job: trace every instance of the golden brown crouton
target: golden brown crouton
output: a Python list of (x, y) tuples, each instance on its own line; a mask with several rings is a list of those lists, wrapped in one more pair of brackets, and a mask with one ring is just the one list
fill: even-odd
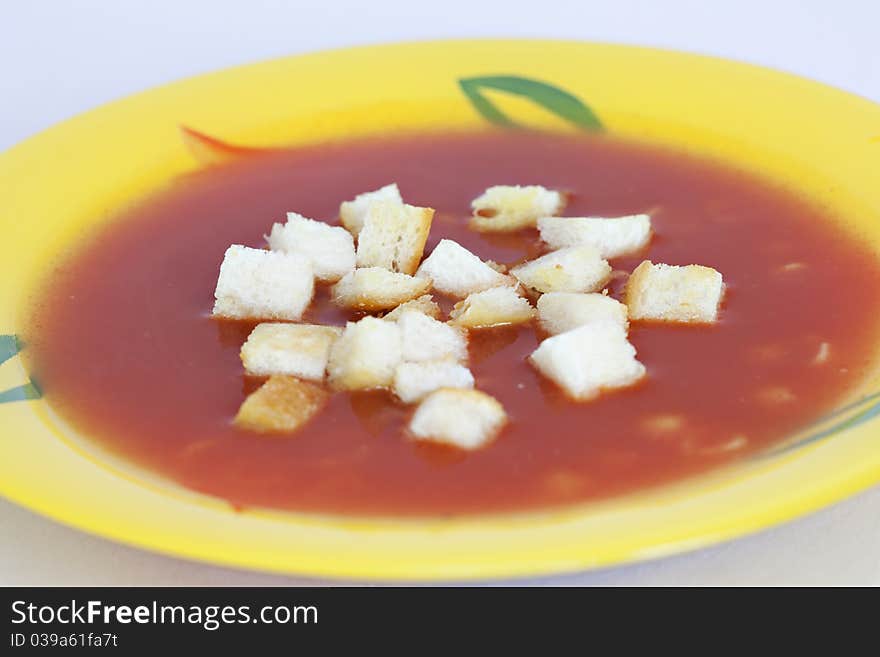
[(320, 387), (289, 376), (276, 375), (269, 378), (267, 382), (248, 396), (242, 404), (234, 420), (235, 424), (243, 429), (264, 433), (291, 433), (301, 427), (325, 405), (329, 396), (327, 391)]
[(541, 186), (511, 186), (503, 185), (489, 188), (471, 204), (474, 214), (470, 221), (471, 228), (481, 232), (507, 232), (535, 226), (538, 218), (555, 215), (563, 209), (565, 202), (564, 196), (557, 191), (547, 189)]
[(246, 373), (258, 376), (266, 376), (278, 374), (296, 376), (303, 379), (315, 381), (323, 380), (330, 349), (332, 345), (342, 332), (342, 327), (303, 324), (281, 323), (262, 323), (255, 327), (242, 347), (240, 354)]
[(414, 275), (421, 261), (425, 244), (429, 233), (434, 213), (434, 209), (418, 207), (387, 201), (372, 203), (368, 211), (363, 228), (359, 235), (357, 249), (357, 267), (383, 267), (391, 271)]
[(423, 295), (430, 289), (433, 281), (429, 278), (419, 278), (391, 271), (382, 267), (371, 267), (369, 268), (357, 269), (344, 276), (332, 289), (333, 299), (336, 304), (344, 307), (371, 312), (393, 308), (407, 301)]
[(439, 319), (442, 313), (439, 305), (435, 302), (429, 293), (415, 299), (405, 302), (387, 313), (382, 318), (389, 321), (397, 321), (403, 313), (409, 310), (415, 310), (435, 319)]
[(713, 323), (717, 321), (718, 311), (724, 290), (722, 275), (713, 268), (697, 265), (675, 266), (644, 261), (634, 270), (627, 283), (625, 297), (630, 319), (691, 323)]
[(457, 326), (468, 329), (485, 328), (496, 326), (518, 324), (530, 321), (535, 316), (535, 310), (526, 298), (522, 298), (515, 287), (498, 287), (471, 294), (465, 299), (457, 303), (450, 314), (451, 323)]

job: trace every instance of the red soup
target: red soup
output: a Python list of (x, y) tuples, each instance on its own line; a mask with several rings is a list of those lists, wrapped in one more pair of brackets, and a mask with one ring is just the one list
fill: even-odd
[[(190, 175), (128, 209), (86, 241), (60, 267), (37, 306), (30, 342), (36, 377), (53, 407), (83, 434), (113, 452), (196, 491), (220, 497), (235, 505), (357, 514), (453, 514), (532, 509), (602, 498), (692, 475), (767, 448), (829, 411), (865, 373), (880, 320), (880, 267), (867, 248), (838, 230), (827, 212), (747, 174), (683, 154), (614, 140), (513, 131), (386, 138), (256, 155)], [(480, 388), (500, 400), (511, 422), (491, 445), (471, 453), (406, 439), (405, 428), (412, 411), (384, 391), (334, 394), (327, 408), (294, 436), (267, 436), (240, 430), (230, 423), (243, 400), (260, 382), (244, 378), (238, 351), (254, 324), (211, 320), (212, 295), (224, 250), (233, 243), (262, 247), (269, 227), (289, 210), (336, 224), (339, 202), (395, 181), (408, 202), (437, 209), (426, 254), (445, 236), (486, 258), (510, 265), (541, 252), (536, 231), (491, 236), (468, 230), (469, 202), (491, 184), (538, 184), (571, 192), (566, 216), (612, 216), (650, 211), (656, 236), (645, 253), (612, 261), (613, 268), (630, 272), (644, 258), (671, 264), (704, 264), (721, 271), (728, 286), (718, 323), (707, 327), (633, 324), (629, 336), (649, 374), (639, 386), (603, 395), (590, 403), (573, 403), (525, 362), (542, 337), (533, 325), (471, 332), (470, 366)], [(322, 287), (304, 320), (340, 324), (353, 317), (331, 305)]]

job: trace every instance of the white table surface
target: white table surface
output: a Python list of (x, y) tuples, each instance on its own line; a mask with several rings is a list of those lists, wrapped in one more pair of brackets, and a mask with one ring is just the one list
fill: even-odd
[[(0, 4), (0, 150), (60, 120), (113, 99), (178, 78), (245, 62), (333, 47), (393, 41), (458, 37), (556, 37), (662, 46), (729, 57), (799, 73), (880, 101), (880, 4), (875, 0), (762, 0), (756, 1), (614, 0), (462, 1), (416, 2), (412, 0), (202, 1), (166, 0), (149, 2), (122, 0), (62, 2), (42, 0), (3, 0)], [(527, 583), (656, 585), (661, 584), (823, 584), (880, 585), (880, 490), (880, 486), (831, 508), (762, 533), (705, 550), (653, 562), (588, 573), (532, 580)], [(250, 573), (168, 558), (112, 543), (69, 529), (0, 500), (0, 585), (267, 585), (322, 584), (317, 580)]]

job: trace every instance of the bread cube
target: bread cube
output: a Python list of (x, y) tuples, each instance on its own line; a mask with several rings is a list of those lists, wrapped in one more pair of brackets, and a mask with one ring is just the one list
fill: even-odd
[(516, 288), (509, 287), (498, 287), (471, 294), (465, 299), (456, 304), (450, 314), (451, 323), (462, 328), (473, 329), (484, 328), (496, 326), (518, 324), (530, 321), (535, 316), (535, 311), (527, 299), (521, 297)]
[(409, 362), (429, 361), (445, 359), (449, 359), (460, 362), (466, 362), (468, 357), (467, 338), (461, 330), (416, 311), (408, 310), (402, 314), (397, 323), (401, 331), (403, 360)]
[(355, 267), (355, 256), (354, 241), (350, 233), (340, 226), (332, 226), (320, 221), (312, 220), (292, 212), (287, 214), (287, 224), (275, 223), (267, 239), (271, 250), (302, 256), (310, 261), (316, 279), (323, 282), (336, 282)]
[(403, 200), (395, 182), (377, 190), (357, 195), (354, 200), (341, 203), (340, 209), (340, 219), (343, 226), (357, 239), (362, 229), (370, 206), (376, 201), (385, 201), (402, 204)]
[(645, 374), (645, 366), (635, 358), (636, 350), (627, 340), (624, 332), (618, 324), (610, 321), (596, 321), (546, 339), (539, 346), (528, 358), (540, 373), (556, 383), (574, 400), (583, 401), (593, 399), (603, 390), (629, 386), (640, 380)]
[(542, 238), (552, 249), (557, 249), (587, 244), (595, 247), (603, 258), (608, 259), (636, 253), (645, 248), (651, 239), (652, 231), (650, 215), (645, 214), (611, 218), (589, 217), (541, 217), (537, 223)]
[(471, 389), (474, 385), (474, 379), (469, 369), (461, 364), (451, 360), (435, 360), (437, 361), (405, 362), (397, 366), (394, 377), (393, 388), (396, 395), (405, 403), (415, 403), (436, 390), (443, 388), (450, 388)]
[(697, 265), (677, 266), (644, 261), (634, 270), (627, 283), (625, 297), (630, 319), (688, 323), (709, 324), (717, 321), (719, 308), (724, 291), (722, 275), (713, 268)]
[(443, 238), (417, 270), (416, 276), (433, 279), (433, 288), (442, 293), (453, 297), (462, 298), (469, 294), (490, 288), (512, 284), (511, 278), (500, 272), (454, 241)]
[(590, 293), (586, 294), (565, 292), (553, 292), (542, 295), (537, 302), (538, 317), (543, 330), (552, 335), (562, 333), (595, 321), (607, 320), (617, 324), (626, 332), (628, 328), (627, 306), (614, 299), (601, 293)]
[(390, 321), (397, 321), (403, 313), (409, 310), (414, 310), (422, 313), (430, 317), (437, 319), (441, 316), (441, 310), (438, 304), (433, 300), (432, 296), (428, 294), (406, 302), (398, 306), (383, 316), (383, 319)]
[(319, 386), (299, 380), (294, 377), (277, 375), (269, 378), (268, 381), (246, 398), (234, 419), (234, 424), (243, 429), (264, 433), (291, 433), (300, 428), (324, 407), (329, 397), (328, 392)]
[(434, 213), (434, 209), (417, 207), (390, 201), (379, 201), (373, 203), (368, 210), (363, 227), (358, 237), (357, 254), (357, 267), (383, 267), (392, 271), (414, 275), (421, 261), (425, 244), (429, 233)]
[(593, 292), (599, 290), (609, 280), (612, 271), (610, 266), (593, 246), (586, 245), (557, 250), (513, 268), (510, 273), (524, 285), (541, 293), (554, 292)]
[(256, 326), (242, 347), (240, 354), (242, 362), (247, 373), (254, 376), (290, 375), (306, 380), (323, 381), (331, 346), (343, 331), (340, 327), (301, 324), (279, 323), (263, 323)]
[(566, 199), (557, 191), (549, 190), (541, 186), (509, 186), (503, 185), (490, 187), (480, 196), (472, 201), (473, 216), (469, 222), (472, 229), (483, 232), (507, 232), (535, 226), (537, 218), (557, 214), (562, 211)]
[(447, 444), (461, 449), (470, 450), (482, 447), (495, 438), (507, 421), (507, 416), (501, 404), (491, 396), (476, 390), (442, 388), (430, 394), (420, 403), (409, 424), (410, 433), (414, 439)]
[(356, 322), (349, 322), (343, 333), (331, 347), (327, 369), (329, 381), (333, 387), (343, 390), (371, 389), (391, 386), (396, 368), (402, 358), (402, 344), (401, 331), (397, 323), (368, 316)]
[(338, 305), (353, 309), (371, 312), (394, 308), (402, 303), (420, 296), (431, 288), (431, 278), (418, 278), (406, 274), (390, 271), (382, 267), (371, 267), (369, 268), (357, 269), (345, 275), (332, 289), (333, 300)]
[(236, 245), (232, 245), (226, 251), (221, 266), (215, 293), (214, 316), (231, 319), (266, 319), (299, 320), (312, 299), (314, 292), (314, 278), (311, 264), (308, 260), (299, 256)]

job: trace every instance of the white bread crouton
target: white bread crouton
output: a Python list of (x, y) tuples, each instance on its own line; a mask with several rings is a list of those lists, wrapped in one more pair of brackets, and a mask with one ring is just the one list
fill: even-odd
[(382, 318), (389, 321), (397, 321), (403, 313), (409, 310), (415, 310), (435, 319), (438, 319), (441, 315), (441, 310), (439, 306), (433, 299), (431, 295), (427, 294), (403, 303), (384, 315)]
[(271, 376), (268, 381), (246, 398), (234, 419), (234, 424), (243, 429), (265, 433), (290, 433), (301, 427), (325, 405), (329, 397), (328, 392), (319, 386), (299, 380), (290, 376)]
[(368, 316), (356, 322), (349, 322), (343, 333), (331, 347), (327, 369), (329, 381), (336, 389), (350, 390), (389, 387), (392, 383), (396, 367), (401, 362), (402, 350), (401, 330), (397, 324)]
[(468, 368), (456, 362), (449, 360), (436, 360), (438, 361), (404, 362), (397, 366), (394, 377), (393, 388), (396, 395), (405, 403), (415, 403), (436, 390), (443, 388), (450, 388), (471, 389), (474, 385), (474, 377)]
[(365, 311), (378, 311), (396, 307), (402, 303), (420, 296), (431, 288), (431, 278), (419, 278), (396, 272), (392, 272), (382, 267), (372, 267), (357, 269), (347, 274), (332, 288), (333, 299), (336, 304), (348, 308)]
[(507, 416), (501, 404), (495, 399), (485, 393), (475, 390), (443, 388), (428, 395), (417, 408), (409, 424), (409, 430), (414, 439), (443, 443), (463, 449), (471, 450), (484, 446), (495, 437), (507, 421)]
[(341, 327), (301, 324), (279, 323), (261, 323), (255, 327), (242, 347), (240, 353), (241, 360), (247, 373), (255, 376), (290, 375), (306, 380), (323, 381), (331, 346), (342, 333)]
[(376, 201), (386, 201), (403, 204), (403, 199), (395, 182), (377, 190), (357, 195), (354, 200), (341, 203), (340, 209), (340, 219), (342, 224), (354, 237), (358, 237), (363, 227), (370, 206)]
[(636, 358), (635, 348), (627, 341), (625, 333), (618, 324), (608, 321), (597, 321), (558, 335), (545, 339), (528, 358), (539, 372), (556, 383), (573, 399), (583, 401), (596, 397), (602, 390), (627, 386), (636, 382), (645, 375), (645, 368)]
[(287, 224), (274, 223), (267, 239), (270, 249), (304, 257), (310, 261), (316, 279), (323, 282), (336, 282), (355, 267), (355, 255), (354, 242), (350, 233), (340, 226), (332, 226), (320, 221), (312, 220), (292, 212), (287, 214)]
[(562, 211), (565, 201), (563, 195), (556, 191), (547, 189), (541, 186), (491, 186), (480, 196), (472, 201), (471, 206), (474, 213), (470, 221), (470, 228), (483, 232), (491, 232), (514, 231), (529, 227), (535, 227), (537, 218), (557, 214)]
[(415, 362), (448, 359), (460, 362), (466, 362), (468, 357), (467, 340), (463, 332), (459, 329), (437, 320), (417, 311), (410, 310), (403, 313), (397, 323), (401, 331), (403, 360), (407, 362)]
[(600, 289), (609, 280), (612, 271), (610, 266), (593, 246), (586, 245), (557, 250), (513, 268), (511, 272), (522, 284), (541, 293), (554, 292), (593, 292)]
[(226, 251), (221, 266), (215, 293), (214, 316), (232, 319), (270, 319), (299, 320), (312, 299), (314, 292), (314, 276), (309, 261), (299, 256), (236, 245), (232, 245)]
[(358, 239), (357, 252), (357, 267), (383, 267), (392, 271), (408, 274), (414, 274), (421, 261), (425, 244), (429, 233), (434, 213), (433, 208), (424, 208), (388, 201), (380, 201), (371, 203)]
[(636, 253), (644, 248), (650, 241), (652, 234), (651, 220), (649, 215), (641, 214), (612, 218), (588, 217), (541, 217), (537, 223), (542, 240), (552, 248), (557, 249), (586, 244), (596, 247), (603, 258), (608, 259)]
[(415, 276), (433, 279), (433, 287), (441, 293), (461, 299), (469, 294), (490, 288), (513, 284), (512, 280), (454, 241), (443, 238), (433, 251), (422, 263)]
[(630, 319), (693, 323), (713, 323), (717, 321), (718, 312), (724, 289), (722, 275), (713, 268), (698, 265), (676, 266), (643, 261), (633, 272), (626, 285), (625, 299)]
[(628, 329), (628, 320), (627, 307), (615, 299), (599, 293), (590, 293), (586, 294), (563, 292), (553, 292), (542, 295), (537, 302), (538, 316), (542, 329), (553, 336), (595, 321), (608, 320), (618, 324), (625, 333)]
[(527, 299), (523, 298), (514, 287), (498, 287), (471, 294), (465, 299), (455, 304), (450, 314), (451, 324), (469, 329), (484, 328), (495, 326), (517, 324), (530, 321), (535, 316), (535, 311)]

